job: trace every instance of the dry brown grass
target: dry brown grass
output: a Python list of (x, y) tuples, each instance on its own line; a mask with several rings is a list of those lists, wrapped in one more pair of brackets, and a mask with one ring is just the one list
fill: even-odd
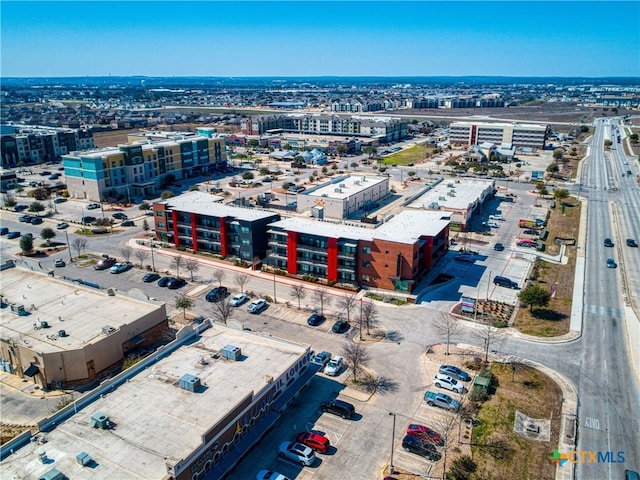
[[(561, 390), (553, 380), (535, 369), (528, 367), (521, 367), (513, 374), (510, 364), (493, 364), (491, 371), (497, 383), (496, 391), (481, 407), (477, 415), (481, 423), (472, 430), (472, 452), (474, 461), (478, 464), (477, 477), (495, 480), (537, 480), (554, 479), (556, 467), (547, 460), (558, 443), (561, 423), (560, 408)], [(541, 419), (552, 419), (551, 428), (551, 438), (549, 442), (531, 440), (519, 435), (513, 431), (516, 410), (532, 418)], [(504, 448), (498, 449), (487, 446), (503, 441)], [(503, 454), (504, 458), (496, 459), (497, 453)]]

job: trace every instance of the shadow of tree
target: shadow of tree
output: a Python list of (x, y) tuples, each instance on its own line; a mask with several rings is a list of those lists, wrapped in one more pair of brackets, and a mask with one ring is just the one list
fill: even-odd
[(368, 378), (364, 383), (369, 390), (375, 388), (376, 392), (383, 394), (396, 392), (398, 389), (398, 383), (386, 377), (379, 376), (375, 378)]
[(532, 312), (532, 316), (536, 318), (544, 320), (557, 321), (561, 321), (567, 318), (566, 314), (549, 309), (543, 308), (537, 308)]
[(394, 342), (399, 342), (404, 340), (404, 337), (402, 333), (397, 331), (389, 331), (385, 333), (385, 338), (387, 341)]

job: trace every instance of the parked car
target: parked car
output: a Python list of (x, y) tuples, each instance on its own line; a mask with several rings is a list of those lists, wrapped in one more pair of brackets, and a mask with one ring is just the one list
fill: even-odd
[(472, 252), (460, 252), (456, 254), (454, 258), (455, 260), (470, 263), (474, 263), (475, 261), (475, 254)]
[(19, 222), (31, 223), (32, 216), (27, 214), (25, 214), (18, 217)]
[(608, 258), (606, 262), (606, 266), (609, 268), (617, 268), (617, 264), (613, 258)]
[(91, 224), (94, 222), (96, 222), (96, 217), (90, 216), (85, 216), (81, 218), (81, 222), (84, 224)]
[(132, 266), (131, 262), (126, 261), (128, 262), (122, 262), (114, 264), (110, 269), (110, 273), (115, 274), (123, 273), (131, 268), (132, 268)]
[(534, 229), (526, 229), (522, 231), (524, 232), (522, 233), (535, 236), (537, 236), (541, 233), (538, 230)]
[(332, 327), (332, 331), (333, 333), (337, 333), (339, 334), (344, 333), (349, 330), (350, 326), (350, 324), (344, 320), (337, 320)]
[(278, 455), (282, 458), (286, 458), (302, 465), (303, 466), (311, 466), (316, 460), (315, 454), (311, 448), (296, 442), (284, 442), (280, 444)]
[(131, 227), (135, 226), (135, 222), (132, 220), (126, 220), (121, 223), (121, 226), (126, 227)]
[(445, 442), (443, 437), (436, 431), (426, 426), (418, 424), (410, 424), (407, 428), (406, 434), (414, 436), (428, 442), (439, 446), (443, 446)]
[(326, 453), (330, 447), (330, 443), (329, 439), (322, 435), (318, 433), (312, 432), (300, 432), (296, 437), (296, 442), (304, 445), (309, 447), (316, 452), (321, 453)]
[(101, 208), (101, 205), (97, 203), (91, 203), (87, 205), (86, 209), (89, 210), (97, 209)]
[(116, 259), (111, 257), (107, 257), (102, 259), (94, 265), (94, 269), (97, 270), (105, 270), (111, 267), (116, 264)]
[(207, 293), (204, 299), (209, 302), (216, 302), (225, 298), (228, 293), (227, 287), (221, 286), (214, 288)]
[(520, 246), (524, 247), (533, 248), (537, 247), (537, 242), (533, 240), (529, 239), (521, 239), (517, 241), (517, 245)]
[(488, 227), (495, 228), (499, 228), (500, 226), (500, 225), (497, 221), (493, 220), (490, 220), (486, 223)]
[(353, 405), (347, 402), (343, 401), (335, 399), (337, 400), (331, 400), (323, 401), (320, 407), (323, 412), (331, 413), (339, 416), (343, 418), (352, 418), (355, 413), (355, 409)]
[(630, 247), (638, 247), (638, 245), (634, 239), (633, 238), (630, 238), (626, 239), (626, 245)]
[(439, 368), (439, 373), (446, 375), (465, 382), (472, 380), (468, 373), (464, 371), (457, 367), (450, 365), (441, 365)]
[(116, 219), (123, 220), (127, 220), (128, 218), (129, 217), (125, 214), (121, 212), (117, 212), (113, 214), (112, 213), (112, 217)]
[(247, 310), (250, 313), (257, 314), (266, 309), (268, 305), (265, 299), (257, 299), (253, 301), (248, 305)]
[(43, 222), (42, 218), (38, 217), (33, 217), (30, 223), (33, 225), (38, 225), (43, 223)]
[(257, 474), (256, 479), (257, 480), (290, 480), (289, 478), (284, 475), (274, 471), (270, 470), (262, 470)]
[(7, 238), (9, 239), (13, 239), (17, 238), (21, 236), (21, 232), (19, 231), (11, 231), (7, 233)]
[(158, 286), (163, 287), (167, 287), (169, 281), (173, 279), (173, 277), (170, 277), (166, 276), (161, 278), (158, 280)]
[(447, 375), (439, 373), (434, 376), (434, 382), (435, 386), (460, 393), (464, 392), (464, 385), (457, 380)]
[(493, 282), (496, 285), (504, 287), (513, 289), (517, 289), (519, 288), (518, 284), (514, 281), (506, 277), (502, 276), (495, 276)]
[(402, 445), (403, 449), (408, 452), (417, 454), (424, 457), (428, 458), (429, 460), (436, 461), (440, 459), (441, 455), (437, 451), (434, 445), (419, 438), (411, 435), (407, 435), (403, 438)]
[(54, 266), (57, 267), (65, 267), (66, 264), (64, 260), (60, 259), (56, 259), (54, 262)]
[(503, 251), (505, 247), (504, 246), (502, 243), (496, 243), (494, 246), (494, 250), (499, 251)]
[(607, 247), (614, 247), (614, 245), (613, 241), (609, 238), (605, 238), (604, 241), (604, 246)]
[(342, 368), (343, 364), (343, 358), (339, 356), (334, 356), (325, 367), (324, 372), (326, 375), (333, 376), (337, 376)]
[(491, 216), (490, 214), (488, 218), (491, 220), (504, 220), (504, 217), (501, 215), (503, 214), (492, 214)]
[(249, 298), (246, 294), (242, 293), (241, 293), (232, 297), (229, 302), (230, 306), (235, 306), (233, 307), (239, 306), (245, 303)]
[(160, 278), (160, 275), (156, 273), (152, 272), (148, 273), (143, 276), (143, 282), (148, 283), (154, 282)]
[(326, 351), (322, 351), (314, 356), (311, 361), (311, 362), (325, 366), (331, 359), (331, 353)]
[(308, 325), (313, 326), (317, 326), (323, 323), (326, 319), (327, 318), (322, 315), (316, 314), (312, 314), (308, 319), (307, 321)]
[(435, 406), (446, 409), (456, 411), (460, 408), (460, 402), (454, 399), (448, 395), (443, 393), (434, 392), (426, 391), (424, 395), (424, 399), (427, 404), (431, 406)]
[(9, 229), (6, 227), (0, 227), (0, 235), (7, 235), (9, 233)]
[(26, 210), (28, 207), (28, 205), (19, 204), (19, 205), (14, 206), (13, 209), (14, 212), (18, 212)]
[(53, 202), (54, 203), (58, 204), (59, 203), (63, 203), (67, 201), (67, 199), (63, 197), (58, 197), (54, 199)]
[(65, 229), (69, 227), (69, 224), (66, 222), (58, 222), (56, 226), (57, 229)]
[(184, 279), (180, 278), (173, 278), (167, 282), (167, 288), (173, 290), (178, 289), (186, 285), (187, 282)]

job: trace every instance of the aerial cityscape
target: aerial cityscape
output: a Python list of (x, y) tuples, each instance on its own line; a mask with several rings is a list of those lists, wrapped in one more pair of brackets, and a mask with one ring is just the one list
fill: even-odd
[(0, 477), (4, 479), (279, 480), (415, 480), (640, 480), (640, 51), (640, 2), (238, 1), (3, 1), (0, 22)]

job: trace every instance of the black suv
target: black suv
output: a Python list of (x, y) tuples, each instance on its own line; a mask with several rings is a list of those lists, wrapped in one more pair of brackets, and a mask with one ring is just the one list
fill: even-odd
[(222, 286), (213, 289), (208, 292), (205, 297), (206, 301), (211, 302), (215, 302), (221, 300), (227, 296), (228, 290), (226, 287)]
[(347, 402), (339, 400), (329, 400), (321, 402), (321, 410), (324, 412), (328, 412), (346, 419), (347, 418), (352, 418), (355, 413), (355, 409), (353, 405)]
[(614, 247), (614, 245), (613, 241), (609, 238), (605, 238), (604, 241), (604, 246), (607, 247)]

